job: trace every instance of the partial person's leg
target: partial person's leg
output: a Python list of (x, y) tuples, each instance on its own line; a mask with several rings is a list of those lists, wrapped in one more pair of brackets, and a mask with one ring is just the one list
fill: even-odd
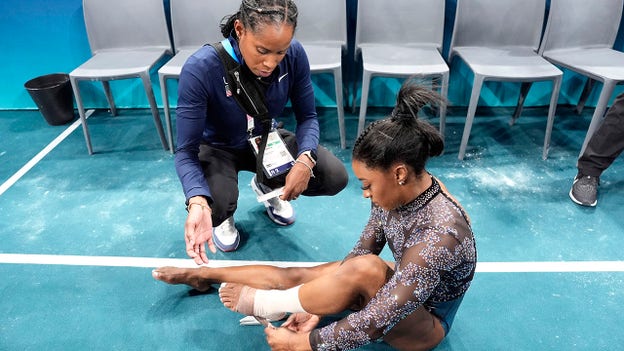
[(206, 181), (211, 191), (212, 202), (211, 205), (213, 226), (218, 226), (225, 220), (231, 217), (237, 209), (237, 203), (239, 194), (238, 183), (238, 179), (239, 163), (244, 162), (245, 155), (216, 148), (206, 145), (200, 145), (199, 159), (203, 169)]
[(387, 343), (398, 350), (405, 351), (418, 351), (431, 350), (441, 342), (445, 336), (445, 332), (439, 320), (429, 312), (421, 305), (418, 309), (395, 325), (383, 339)]
[(184, 284), (201, 291), (207, 291), (211, 285), (226, 282), (241, 284), (254, 288), (268, 290), (277, 289), (281, 290), (294, 287), (335, 271), (339, 266), (341, 262), (331, 262), (311, 267), (289, 267), (283, 268), (267, 265), (251, 265), (215, 268), (208, 267), (190, 268), (166, 267), (157, 268), (153, 272), (154, 278), (169, 284)]
[(303, 285), (299, 294), (302, 305), (306, 311), (313, 314), (322, 315), (332, 314), (341, 312), (348, 308), (361, 309), (375, 296), (378, 291), (392, 276), (393, 271), (388, 264), (376, 255), (365, 255), (351, 258), (343, 262), (332, 274), (324, 275)]
[(624, 94), (620, 94), (609, 109), (602, 123), (594, 133), (590, 139), (583, 153), (579, 158), (577, 162), (578, 172), (574, 179), (569, 195), (572, 201), (580, 205), (593, 207), (597, 205), (597, 197), (600, 180), (600, 176), (614, 161), (621, 153), (624, 149)]
[(620, 94), (616, 98), (614, 102), (607, 112), (602, 123), (592, 136), (583, 154), (579, 159), (577, 165), (580, 174), (588, 176), (599, 177), (614, 161), (624, 150), (624, 94)]
[[(360, 309), (366, 305), (391, 276), (393, 271), (382, 259), (375, 255), (367, 255), (352, 258), (337, 265), (333, 265), (323, 274), (318, 275), (315, 279), (304, 282), (299, 289), (292, 289), (298, 296), (282, 296), (281, 292), (277, 292), (285, 300), (297, 299), (304, 311), (316, 315), (325, 315), (339, 313), (349, 308)], [(255, 299), (257, 289), (249, 289), (241, 284), (233, 284), (228, 281), (226, 286), (220, 289), (220, 296), (225, 306), (231, 310), (247, 314), (251, 311), (263, 311), (269, 314), (281, 312), (301, 312), (285, 310), (282, 303), (274, 299), (263, 297), (270, 296), (271, 292), (262, 290), (262, 299)], [(270, 306), (257, 304), (271, 304)]]
[[(303, 195), (310, 196), (332, 196), (338, 193), (345, 188), (348, 182), (348, 175), (344, 163), (323, 146), (319, 145), (317, 151), (317, 163), (313, 170), (315, 177), (311, 178), (307, 190), (303, 192)], [(287, 130), (279, 129), (280, 133), (293, 157), (296, 158), (298, 150), (295, 134)]]

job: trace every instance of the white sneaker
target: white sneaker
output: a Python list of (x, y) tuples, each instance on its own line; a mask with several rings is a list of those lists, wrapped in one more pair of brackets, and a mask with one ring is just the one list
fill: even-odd
[[(281, 200), (278, 195), (275, 197), (263, 202), (266, 209), (267, 213), (271, 220), (277, 224), (286, 226), (292, 224), (296, 219), (294, 211), (291, 204), (287, 201)], [(251, 186), (258, 197), (270, 192), (274, 190), (258, 182), (256, 176), (254, 176), (251, 182)]]
[(228, 252), (236, 250), (240, 242), (240, 236), (238, 230), (236, 229), (234, 220), (232, 216), (225, 220), (223, 223), (216, 227), (213, 227), (213, 241), (215, 245), (219, 249), (224, 252)]

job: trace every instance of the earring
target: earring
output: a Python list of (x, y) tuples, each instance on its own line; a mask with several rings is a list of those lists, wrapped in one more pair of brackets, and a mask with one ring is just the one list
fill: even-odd
[(405, 185), (405, 181), (402, 180), (397, 183), (402, 186)]

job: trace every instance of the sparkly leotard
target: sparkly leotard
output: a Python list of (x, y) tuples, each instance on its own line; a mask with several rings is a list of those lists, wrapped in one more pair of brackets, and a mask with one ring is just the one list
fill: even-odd
[(346, 259), (356, 256), (370, 254), (379, 254), (387, 242), (395, 260), (394, 274), (363, 309), (325, 327), (311, 331), (310, 342), (313, 350), (344, 350), (357, 348), (380, 338), (389, 332), (393, 326), (416, 310), (421, 305), (430, 310), (437, 303), (458, 299), (466, 292), (473, 277), (476, 265), (476, 247), (469, 221), (463, 210), (447, 193), (443, 192), (438, 182), (432, 177), (432, 185), (412, 202), (390, 212), (373, 205), (369, 220), (359, 240)]

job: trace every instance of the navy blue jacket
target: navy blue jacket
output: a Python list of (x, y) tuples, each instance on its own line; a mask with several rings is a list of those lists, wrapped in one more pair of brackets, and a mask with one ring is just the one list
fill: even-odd
[[(181, 71), (178, 88), (178, 102), (176, 112), (177, 134), (177, 145), (175, 157), (175, 166), (187, 200), (191, 197), (200, 195), (210, 197), (210, 190), (206, 182), (198, 157), (200, 143), (231, 149), (244, 149), (249, 147), (246, 114), (240, 107), (232, 96), (227, 96), (225, 86), (225, 71), (218, 55), (213, 47), (206, 45), (193, 54), (186, 62)], [(266, 92), (266, 105), (272, 118), (278, 117), (282, 112), (289, 98), (297, 121), (296, 134), (299, 154), (308, 150), (316, 151), (319, 139), (319, 127), (308, 59), (303, 46), (294, 38), (284, 58), (269, 78), (270, 82)], [(236, 40), (230, 36), (229, 40), (239, 61), (244, 63)]]

